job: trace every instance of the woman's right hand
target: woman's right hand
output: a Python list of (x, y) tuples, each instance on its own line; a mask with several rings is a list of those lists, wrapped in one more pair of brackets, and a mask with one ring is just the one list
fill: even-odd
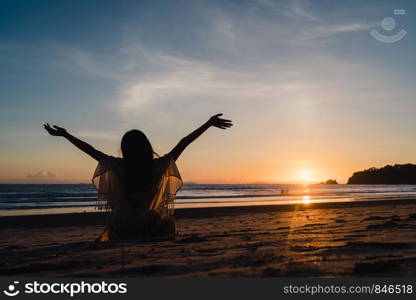
[(59, 127), (55, 125), (53, 125), (53, 129), (49, 124), (50, 123), (46, 123), (45, 125), (44, 123), (44, 128), (50, 135), (55, 136), (66, 136), (68, 134), (66, 130), (66, 129)]
[(230, 127), (233, 125), (231, 120), (224, 119), (220, 118), (218, 118), (224, 114), (220, 113), (213, 116), (208, 120), (208, 124), (211, 126), (213, 126), (221, 129), (225, 129)]

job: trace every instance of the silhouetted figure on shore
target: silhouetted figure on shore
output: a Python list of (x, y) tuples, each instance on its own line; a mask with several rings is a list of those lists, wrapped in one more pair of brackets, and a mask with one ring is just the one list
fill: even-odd
[(121, 143), (122, 158), (118, 158), (104, 154), (85, 142), (71, 135), (63, 128), (47, 124), (43, 126), (51, 135), (64, 137), (78, 148), (99, 162), (93, 177), (93, 183), (98, 192), (98, 208), (107, 210), (109, 216), (106, 228), (98, 240), (103, 241), (131, 238), (143, 236), (166, 235), (176, 235), (176, 225), (172, 216), (175, 196), (183, 184), (175, 162), (188, 145), (195, 140), (210, 127), (225, 129), (232, 126), (231, 121), (219, 117), (223, 114), (218, 114), (211, 117), (207, 122), (187, 136), (181, 139), (179, 143), (167, 154), (162, 157), (155, 155), (151, 144), (143, 132), (136, 130), (131, 130), (124, 134)]

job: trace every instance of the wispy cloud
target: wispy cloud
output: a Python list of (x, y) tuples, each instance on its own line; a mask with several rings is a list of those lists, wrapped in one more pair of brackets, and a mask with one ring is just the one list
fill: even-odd
[(318, 21), (319, 19), (309, 8), (310, 4), (308, 1), (298, 0), (292, 0), (291, 3), (290, 9), (289, 9), (287, 14), (296, 18), (311, 21)]
[(105, 132), (101, 131), (81, 130), (82, 131), (77, 131), (76, 134), (83, 138), (103, 139), (104, 140), (117, 140), (120, 138), (119, 137), (118, 133), (114, 133), (106, 131)]
[(320, 25), (309, 28), (302, 31), (297, 37), (302, 40), (309, 40), (326, 38), (340, 34), (345, 33), (364, 31), (368, 31), (378, 25), (375, 21), (374, 23), (358, 23), (342, 24)]
[(57, 175), (55, 173), (48, 171), (39, 171), (39, 172), (27, 174), (26, 179), (26, 180), (33, 181), (52, 181), (57, 179)]
[[(206, 14), (206, 29), (197, 36), (198, 47), (209, 49), (216, 56), (202, 56), (198, 53), (175, 49), (153, 48), (147, 47), (134, 32), (131, 28), (125, 31), (124, 40), (118, 49), (105, 57), (70, 47), (63, 52), (72, 63), (71, 67), (76, 66), (90, 76), (99, 76), (116, 81), (118, 98), (112, 103), (113, 111), (120, 115), (124, 127), (129, 127), (140, 122), (153, 128), (163, 127), (177, 119), (177, 114), (190, 110), (195, 117), (201, 117), (218, 109), (228, 109), (246, 114), (254, 110), (267, 115), (271, 111), (285, 111), (281, 118), (288, 122), (296, 115), (303, 114), (299, 122), (305, 128), (313, 119), (318, 117), (311, 112), (310, 107), (321, 107), (322, 112), (334, 109), (334, 103), (338, 103), (337, 109), (373, 100), (380, 84), (386, 81), (387, 74), (375, 66), (371, 66), (358, 60), (354, 62), (336, 54), (330, 53), (316, 41), (347, 33), (365, 31), (375, 25), (371, 23), (342, 20), (342, 23), (324, 21), (315, 15), (306, 1), (292, 1), (286, 8), (285, 13), (290, 13), (293, 18), (297, 15), (296, 21), (299, 26), (288, 26), (279, 19), (270, 20), (251, 15), (242, 20), (224, 10), (213, 10)], [(277, 9), (280, 2), (259, 1), (259, 5), (270, 5)], [(96, 133), (86, 133), (92, 137), (105, 138)], [(357, 74), (361, 74), (361, 80), (357, 80)], [(387, 97), (387, 92), (381, 97)]]
[[(303, 53), (301, 58), (292, 52), (293, 41), (311, 42), (315, 39), (324, 38), (343, 33), (362, 31), (371, 28), (374, 24), (364, 23), (336, 24), (324, 26), (320, 20), (312, 14), (302, 2), (294, 1), (290, 11), (299, 15), (308, 15), (308, 20), (313, 21), (314, 25), (306, 27), (296, 34), (288, 35), (288, 39), (276, 39), (280, 52), (266, 46), (277, 25), (271, 23), (266, 36), (253, 36), (245, 34), (253, 28), (263, 28), (264, 23), (258, 24), (253, 20), (244, 25), (249, 27), (240, 28), (235, 19), (222, 12), (217, 14), (206, 24), (211, 24), (204, 35), (207, 47), (213, 44), (223, 46), (222, 50), (216, 47), (215, 51), (223, 51), (223, 60), (205, 60), (188, 55), (174, 54), (162, 49), (148, 49), (139, 41), (125, 37), (126, 42), (120, 46), (117, 52), (105, 59), (87, 52), (71, 49), (65, 52), (78, 67), (93, 76), (100, 76), (115, 80), (118, 84), (117, 110), (126, 123), (135, 122), (139, 117), (150, 122), (155, 119), (168, 121), (176, 115), (171, 112), (179, 112), (184, 106), (196, 113), (219, 107), (238, 108), (242, 104), (248, 105), (266, 103), (282, 108), (284, 103), (288, 103), (289, 108), (298, 101), (331, 101), (332, 93), (346, 89), (343, 85), (346, 79), (350, 81), (349, 91), (345, 90), (345, 95), (351, 95), (355, 85), (360, 86), (365, 83), (354, 81), (355, 73), (366, 74), (367, 82), (375, 83), (380, 76), (378, 71), (367, 66), (345, 61), (328, 54), (322, 49), (309, 53)], [(246, 44), (253, 48), (246, 52), (237, 50)], [(280, 33), (284, 30), (280, 27), (275, 29)], [(233, 56), (230, 60), (226, 61), (226, 56)], [(158, 122), (162, 127), (164, 122)], [(348, 96), (336, 96), (340, 98)]]

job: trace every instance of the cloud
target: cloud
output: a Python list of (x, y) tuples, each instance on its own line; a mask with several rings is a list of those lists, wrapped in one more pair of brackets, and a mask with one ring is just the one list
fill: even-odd
[(28, 173), (25, 177), (15, 178), (8, 180), (3, 180), (0, 182), (5, 183), (9, 183), (30, 184), (49, 184), (47, 183), (54, 184), (65, 184), (74, 182), (75, 181), (73, 180), (67, 180), (59, 177), (56, 173), (49, 171), (37, 171), (39, 172)]
[(327, 38), (339, 34), (344, 33), (364, 31), (367, 31), (379, 24), (375, 22), (371, 23), (361, 23), (357, 23), (341, 24), (321, 25), (309, 28), (302, 31), (297, 37), (301, 40), (310, 40), (322, 38)]
[[(363, 104), (375, 98), (364, 89), (371, 90), (371, 86), (376, 87), (384, 75), (365, 65), (344, 61), (325, 55), (308, 57), (295, 61), (281, 62), (235, 68), (212, 65), (201, 61), (154, 54), (154, 58), (164, 67), (150, 76), (146, 76), (131, 80), (119, 89), (119, 112), (127, 123), (142, 121), (162, 128), (173, 122), (178, 123), (178, 116), (185, 111), (193, 114), (192, 118), (199, 118), (209, 113), (224, 109), (238, 116), (242, 114), (248, 115), (253, 112), (266, 116), (272, 111), (285, 113), (278, 116), (282, 120), (299, 119), (298, 123), (307, 123), (315, 117), (313, 110), (319, 107), (329, 110), (333, 108), (333, 103), (337, 103), (337, 110), (357, 102)], [(361, 81), (353, 80), (357, 74), (362, 74)]]
[[(195, 33), (195, 44), (206, 51), (205, 56), (186, 47), (151, 48), (140, 40), (140, 34), (131, 29), (125, 31), (124, 40), (116, 51), (105, 57), (74, 48), (67, 49), (65, 53), (74, 65), (91, 76), (99, 76), (116, 81), (118, 88), (117, 97), (111, 105), (120, 116), (126, 127), (139, 122), (147, 125), (164, 127), (184, 111), (191, 112), (195, 118), (224, 108), (236, 111), (250, 110), (285, 111), (287, 116), (300, 110), (298, 103), (308, 102), (317, 104), (321, 103), (325, 109), (336, 100), (341, 108), (359, 101), (371, 101), (380, 82), (385, 82), (386, 73), (361, 61), (348, 61), (336, 53), (328, 53), (326, 47), (320, 47), (321, 43), (316, 43), (316, 39), (325, 39), (345, 33), (364, 31), (374, 27), (374, 23), (358, 22), (344, 19), (332, 22), (325, 21), (315, 15), (307, 1), (293, 1), (286, 5), (276, 2), (263, 0), (255, 2), (261, 6), (269, 7), (294, 20), (286, 25), (284, 18), (267, 18), (262, 15), (241, 14), (237, 16), (231, 12), (220, 8), (206, 11), (205, 29)], [(361, 79), (357, 80), (358, 73)]]
[(311, 21), (318, 21), (319, 19), (316, 15), (312, 13), (312, 11), (308, 9), (308, 8), (310, 4), (309, 2), (297, 0), (293, 0), (292, 2), (291, 0), (291, 6), (289, 10), (288, 11), (288, 15), (289, 15), (295, 18)]
[(55, 173), (48, 171), (40, 171), (36, 173), (31, 173), (27, 174), (26, 179), (32, 181), (53, 181), (58, 179), (57, 175)]
[(101, 139), (106, 140), (117, 140), (120, 138), (119, 137), (118, 133), (114, 132), (110, 132), (106, 131), (104, 132), (100, 131), (84, 130), (79, 130), (81, 131), (77, 131), (76, 134), (83, 138)]
[[(260, 113), (265, 109), (269, 111), (285, 111), (284, 119), (300, 111), (297, 103), (331, 103), (336, 99), (345, 106), (368, 96), (362, 89), (377, 85), (382, 79), (383, 73), (372, 67), (356, 62), (349, 62), (323, 53), (304, 53), (303, 58), (287, 52), (283, 57), (270, 53), (264, 61), (246, 61), (243, 56), (234, 63), (212, 62), (185, 56), (174, 55), (162, 50), (149, 50), (140, 45), (129, 44), (120, 49), (121, 56), (117, 59), (109, 58), (105, 63), (92, 54), (83, 56), (88, 61), (81, 66), (89, 73), (113, 78), (118, 84), (117, 97), (112, 104), (114, 113), (118, 113), (125, 127), (130, 127), (137, 124), (162, 128), (173, 121), (178, 122), (178, 115), (186, 111), (194, 118), (204, 117), (219, 110), (231, 110), (235, 113), (252, 110)], [(327, 31), (344, 32), (363, 29), (361, 25), (345, 26), (315, 32), (315, 37), (325, 35)], [(79, 132), (79, 134), (86, 137), (114, 139), (117, 135), (87, 131)], [(361, 80), (355, 80), (357, 74), (361, 74)], [(360, 96), (355, 94), (360, 89)], [(349, 82), (347, 87), (344, 82)]]

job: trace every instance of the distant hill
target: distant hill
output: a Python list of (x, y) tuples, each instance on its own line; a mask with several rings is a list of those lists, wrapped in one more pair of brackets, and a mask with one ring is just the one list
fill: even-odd
[(416, 165), (408, 163), (410, 164), (397, 164), (393, 166), (387, 165), (381, 168), (371, 168), (366, 170), (355, 172), (348, 180), (348, 184), (416, 184)]
[(329, 179), (327, 180), (319, 183), (322, 184), (337, 184), (339, 183), (335, 180), (337, 179)]

